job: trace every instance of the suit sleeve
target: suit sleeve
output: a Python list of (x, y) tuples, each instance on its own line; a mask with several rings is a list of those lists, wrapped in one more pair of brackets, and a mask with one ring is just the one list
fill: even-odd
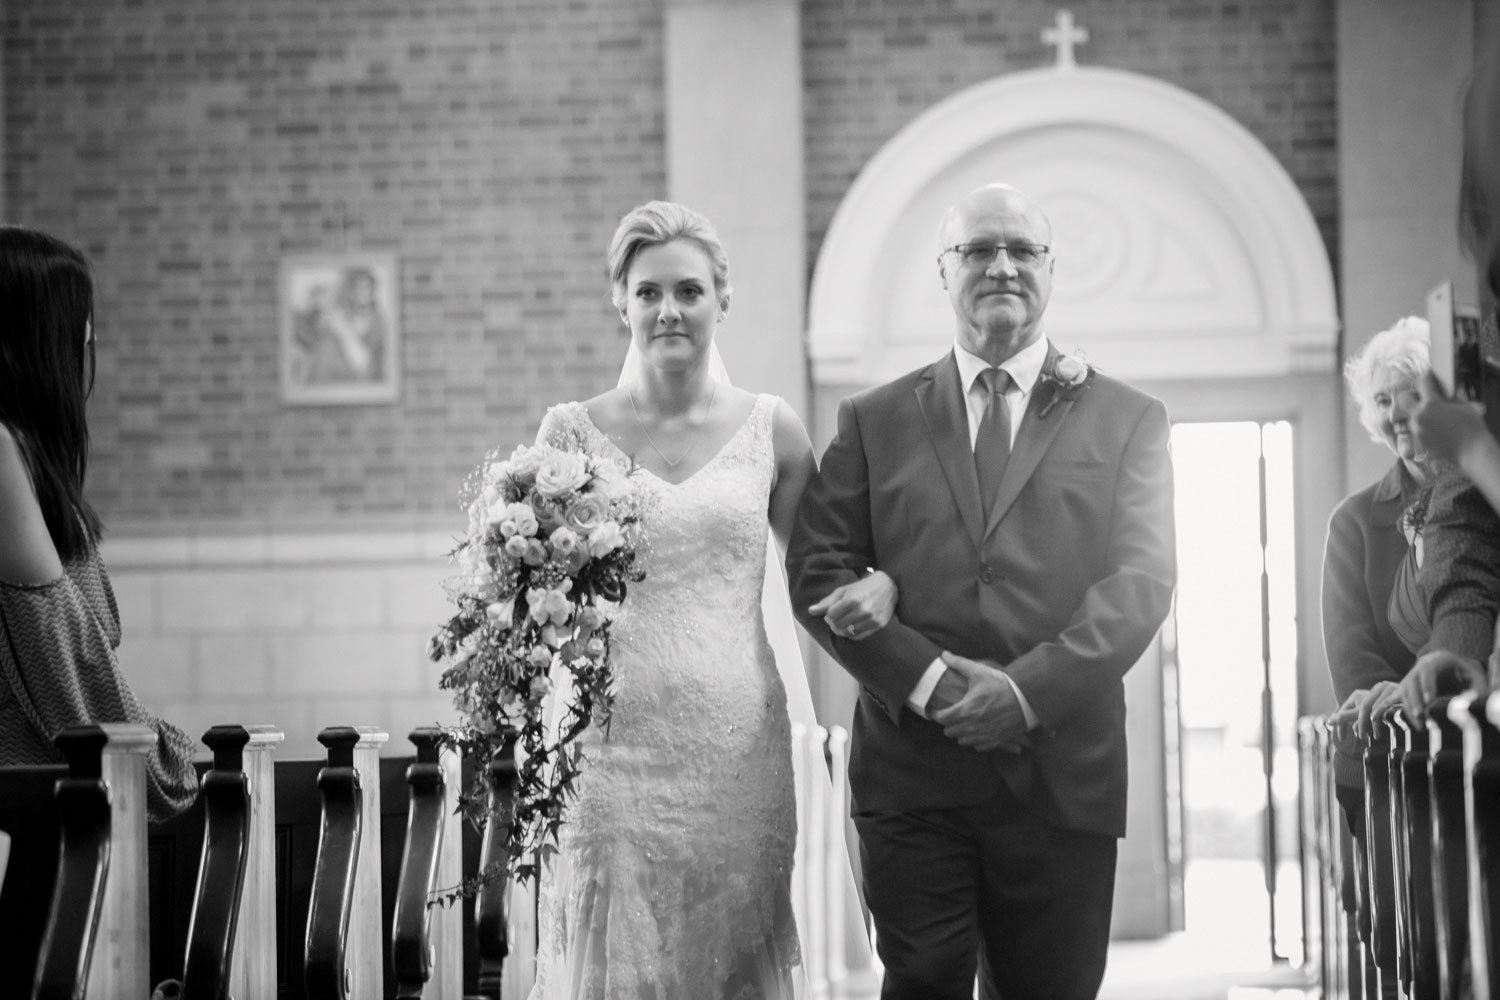
[(1497, 612), (1500, 608), (1500, 520), (1475, 486), (1457, 468), (1445, 470), (1435, 485), (1423, 531), (1424, 555), (1418, 586), (1427, 601), (1432, 633), (1422, 652), (1441, 650), (1483, 661), (1491, 654)]
[(1366, 540), (1360, 521), (1362, 511), (1347, 501), (1336, 509), (1330, 520), (1324, 560), (1321, 593), (1324, 644), (1336, 701), (1341, 703), (1355, 690), (1369, 689), (1379, 681), (1399, 681), (1402, 677), (1386, 660), (1380, 641), (1364, 573), (1366, 562)]
[(1067, 718), (1071, 707), (1118, 682), (1149, 645), (1169, 610), (1176, 577), (1173, 478), (1169, 447), (1169, 425), (1164, 405), (1153, 399), (1139, 418), (1127, 442), (1117, 475), (1107, 551), (1099, 577), (1088, 589), (1059, 636), (1032, 648), (1003, 667), (1028, 698), (1042, 725), (1050, 728)]
[(786, 557), (794, 614), (811, 635), (878, 699), (893, 722), (898, 722), (906, 699), (929, 666), (943, 651), (937, 644), (896, 619), (875, 634), (855, 643), (832, 634), (821, 619), (807, 609), (833, 590), (862, 576), (867, 568), (877, 566), (871, 521), (869, 473), (857, 410), (852, 400), (844, 399), (838, 408), (838, 429), (800, 503)]

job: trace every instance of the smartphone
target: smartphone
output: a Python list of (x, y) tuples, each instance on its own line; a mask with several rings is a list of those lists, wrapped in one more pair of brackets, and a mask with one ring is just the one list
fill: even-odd
[(1426, 308), (1430, 332), (1431, 367), (1443, 389), (1451, 398), (1484, 404), (1484, 365), (1480, 339), (1480, 316), (1476, 307), (1457, 304), (1451, 282), (1442, 282), (1427, 295)]

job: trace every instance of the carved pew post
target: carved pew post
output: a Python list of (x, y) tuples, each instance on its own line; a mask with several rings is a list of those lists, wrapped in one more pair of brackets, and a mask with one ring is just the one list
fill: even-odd
[(110, 738), (100, 727), (74, 727), (59, 734), (55, 742), (70, 762), (67, 774), (56, 781), (54, 794), (61, 843), (57, 867), (36, 967), (33, 996), (37, 1000), (69, 1000), (82, 994), (81, 986), (90, 979), (111, 862), (113, 825), (110, 790), (103, 776), (105, 768), (101, 755)]
[(1318, 980), (1330, 997), (1338, 997), (1339, 980), (1335, 960), (1336, 942), (1332, 911), (1328, 909), (1331, 887), (1336, 884), (1333, 866), (1331, 827), (1327, 822), (1327, 793), (1324, 769), (1323, 727), (1321, 717), (1306, 717), (1299, 725), (1299, 744), (1307, 759), (1301, 787), (1310, 813), (1312, 839), (1310, 845), (1312, 866), (1303, 871), (1315, 870), (1319, 876), (1311, 882), (1315, 896), (1313, 904), (1316, 908)]
[[(1334, 940), (1338, 949), (1332, 963), (1336, 964), (1335, 981), (1342, 990), (1336, 996), (1356, 999), (1362, 992), (1361, 985), (1364, 966), (1363, 947), (1358, 931), (1359, 899), (1364, 896), (1364, 882), (1356, 853), (1357, 847), (1337, 794), (1335, 757), (1338, 732), (1325, 716), (1318, 721), (1319, 748), (1324, 770), (1322, 790), (1325, 814), (1329, 820), (1326, 832), (1331, 875), (1326, 894), (1326, 903), (1334, 929)], [(1353, 891), (1355, 910), (1352, 914), (1345, 909), (1344, 888), (1346, 878)]]
[(1367, 860), (1366, 883), (1370, 914), (1370, 946), (1381, 984), (1395, 984), (1397, 975), (1393, 864), (1390, 816), (1391, 805), (1388, 773), (1389, 739), (1386, 727), (1378, 721), (1373, 721), (1364, 750), (1366, 855)]
[(200, 795), (205, 807), (204, 830), (197, 881), (188, 933), (182, 988), (187, 995), (215, 1000), (228, 1000), (230, 968), (249, 852), (251, 800), (248, 780), (244, 770), (244, 750), (251, 736), (243, 726), (214, 726), (202, 738), (214, 753), (214, 766), (202, 779)]
[[(416, 761), (405, 770), (409, 791), (408, 819), (392, 921), (391, 961), (397, 998), (421, 998), (430, 981), (434, 989), (433, 998), (461, 995), (461, 928), (456, 924), (461, 912), (450, 906), (427, 906), (434, 889), (455, 886), (461, 877), (461, 865), (453, 864), (461, 849), (453, 807), (456, 754), (440, 749), (441, 729), (418, 728), (409, 737), (417, 749)], [(453, 881), (443, 882), (446, 873)]]
[[(478, 993), (489, 1000), (501, 1000), (504, 964), (511, 948), (508, 934), (510, 881), (496, 878), (487, 881), (479, 891), (475, 904), (476, 947), (479, 958)], [(491, 867), (502, 868), (508, 860), (508, 839), (514, 815), (517, 773), (515, 746), (519, 733), (509, 726), (504, 730), (502, 745), (492, 756), (487, 768), (491, 794), (491, 813), (486, 827), (480, 861), (480, 872), (485, 874)]]
[(1405, 752), (1401, 763), (1404, 821), (1402, 835), (1406, 877), (1407, 931), (1410, 977), (1407, 991), (1416, 1000), (1435, 1000), (1439, 995), (1433, 881), (1433, 830), (1430, 785), (1430, 747), (1426, 727), (1414, 725), (1404, 712), (1397, 712), (1394, 717), (1405, 745)]
[(375, 996), (382, 988), (380, 904), (378, 777), (372, 777), (367, 795), (360, 774), (378, 775), (378, 747), (387, 740), (385, 733), (364, 727), (328, 727), (317, 738), (328, 750), (328, 763), (317, 776), (323, 803), (318, 850), (307, 924), (304, 978), (309, 999)]
[(149, 903), (147, 887), (147, 826), (146, 757), (157, 747), (158, 735), (153, 728), (141, 725), (111, 723), (97, 726), (108, 735), (101, 761), (103, 778), (110, 791), (112, 836), (110, 876), (106, 879), (98, 933), (87, 991), (90, 1000), (135, 1000), (149, 993)]
[(236, 998), (272, 997), (277, 989), (276, 936), (276, 878), (274, 752), (285, 736), (277, 727), (266, 725), (243, 726), (249, 739), (242, 753), (243, 770), (248, 784), (250, 814), (248, 850), (230, 973), (229, 995)]
[(1299, 859), (1303, 875), (1302, 915), (1304, 930), (1304, 969), (1316, 968), (1326, 991), (1331, 987), (1332, 981), (1326, 961), (1328, 952), (1322, 900), (1323, 887), (1327, 884), (1327, 872), (1321, 837), (1321, 784), (1316, 749), (1316, 737), (1313, 717), (1303, 716), (1298, 719), (1296, 729), (1300, 794), (1298, 804)]
[(1410, 944), (1411, 940), (1408, 855), (1406, 849), (1406, 822), (1403, 766), (1405, 751), (1404, 730), (1397, 720), (1397, 712), (1390, 712), (1376, 725), (1383, 725), (1388, 748), (1387, 757), (1388, 835), (1390, 839), (1390, 861), (1392, 881), (1393, 919), (1397, 980), (1404, 994), (1409, 993), (1411, 980)]
[[(463, 905), (458, 903), (433, 907), (429, 915), (429, 925), (433, 951), (433, 970), (426, 995), (433, 1000), (461, 1000), (463, 993), (464, 960), (463, 956), (464, 938)], [(460, 885), (463, 878), (463, 819), (458, 807), (462, 787), (461, 756), (451, 747), (442, 750), (438, 758), (445, 780), (443, 807), (443, 847), (438, 864), (438, 886), (443, 889)]]
[(1429, 740), (1429, 781), (1431, 816), (1431, 871), (1440, 995), (1446, 1000), (1456, 1000), (1460, 995), (1462, 976), (1468, 945), (1466, 810), (1462, 728), (1450, 712), (1450, 699), (1442, 698), (1431, 704), (1427, 717)]
[[(1500, 731), (1495, 727), (1486, 696), (1467, 694), (1453, 698), (1449, 713), (1459, 713), (1463, 732), (1468, 846), (1469, 954), (1475, 1000), (1497, 1000), (1500, 996), (1500, 953), (1495, 936), (1500, 927), (1492, 908), (1500, 899), (1500, 868), (1500, 771)], [(1500, 704), (1494, 713), (1500, 716)]]

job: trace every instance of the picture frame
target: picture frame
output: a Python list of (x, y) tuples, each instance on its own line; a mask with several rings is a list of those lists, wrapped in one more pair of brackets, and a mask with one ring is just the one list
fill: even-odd
[(401, 350), (399, 264), (395, 254), (370, 252), (288, 254), (281, 261), (278, 284), (280, 398), (284, 405), (356, 405), (396, 403), (401, 394)]

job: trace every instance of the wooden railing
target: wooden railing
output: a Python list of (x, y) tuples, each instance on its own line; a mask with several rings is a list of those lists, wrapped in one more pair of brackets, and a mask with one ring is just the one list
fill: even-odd
[[(1370, 913), (1367, 926), (1347, 918), (1338, 887), (1346, 869), (1359, 861), (1334, 798), (1333, 757), (1337, 734), (1347, 752), (1353, 736), (1334, 733), (1325, 717), (1301, 719), (1299, 745), (1303, 758), (1304, 871), (1317, 881), (1310, 888), (1309, 905), (1317, 919), (1310, 959), (1321, 979), (1324, 997), (1362, 999), (1394, 995), (1413, 1000), (1500, 1000), (1500, 858), (1500, 695), (1469, 695), (1437, 701), (1421, 725), (1399, 710), (1377, 720), (1363, 741), (1353, 745), (1364, 755), (1365, 868), (1355, 880), (1358, 909)], [(1357, 956), (1368, 953), (1376, 975), (1363, 977)]]
[[(276, 760), (282, 734), (271, 726), (224, 725), (204, 734), (213, 763), (202, 763), (199, 800), (190, 811), (170, 823), (146, 827), (145, 760), (157, 743), (154, 730), (127, 726), (88, 727), (58, 738), (70, 765), (0, 769), (0, 827), (13, 841), (0, 901), (0, 935), (6, 935), (6, 981), (37, 981), (34, 997), (73, 997), (87, 976), (89, 997), (144, 998), (159, 984), (164, 996), (299, 998), (375, 997), (510, 1000), (528, 991), (535, 957), (535, 889), (490, 882), (474, 898), (465, 955), (464, 905), (430, 905), (486, 864), (501, 860), (516, 771), (513, 740), (496, 753), (486, 770), (499, 811), (481, 838), (464, 831), (458, 814), (459, 766), (434, 728), (413, 731), (414, 758), (380, 757), (387, 734), (364, 727), (329, 727), (318, 737), (328, 751), (325, 760)], [(793, 890), (803, 929), (805, 967), (813, 997), (874, 996), (879, 976), (852, 941), (866, 932), (858, 900), (844, 891), (847, 734), (820, 729), (799, 731), (793, 743), (803, 787)], [(811, 780), (821, 769), (833, 783)]]

